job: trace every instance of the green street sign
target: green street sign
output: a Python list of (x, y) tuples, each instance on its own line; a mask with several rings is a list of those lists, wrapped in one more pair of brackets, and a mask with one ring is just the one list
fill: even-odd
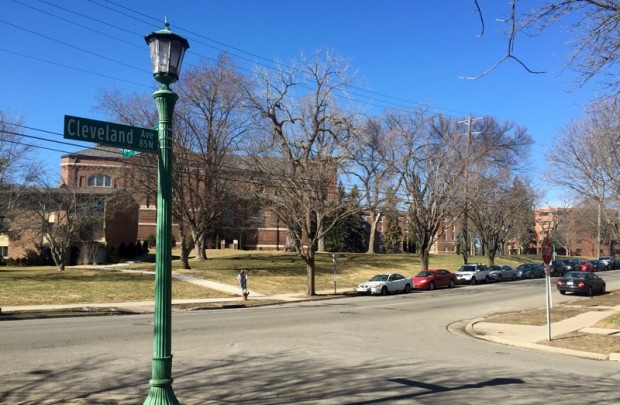
[(120, 148), (150, 153), (157, 153), (158, 149), (158, 132), (155, 130), (124, 125), (78, 117), (65, 115), (64, 122), (64, 138), (68, 139), (98, 143), (110, 146), (116, 146)]

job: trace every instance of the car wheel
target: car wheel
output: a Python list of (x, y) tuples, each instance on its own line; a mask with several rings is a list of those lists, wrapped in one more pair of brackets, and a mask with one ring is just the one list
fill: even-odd
[(448, 287), (450, 288), (454, 288), (455, 287), (455, 283), (452, 279), (451, 281), (450, 279)]
[(490, 277), (486, 276), (484, 281), (486, 285), (487, 284), (488, 284), (490, 279), (488, 278)]
[(388, 290), (386, 286), (383, 286), (381, 290), (381, 295), (385, 295), (384, 296), (388, 294)]
[(503, 280), (503, 277), (500, 275), (497, 276), (497, 281), (500, 282), (504, 281)]
[(410, 284), (406, 284), (404, 289), (404, 293), (406, 294), (410, 293), (412, 289)]
[(476, 279), (473, 275), (470, 282), (473, 286), (474, 285), (476, 284)]
[(601, 295), (604, 295), (606, 292), (606, 286), (602, 286), (601, 291), (600, 290)]
[(429, 285), (428, 289), (430, 290), (434, 290), (435, 289), (435, 285), (434, 282), (431, 282)]
[(513, 274), (511, 278), (512, 281), (516, 281), (516, 275)]
[(561, 295), (565, 295), (566, 293), (566, 291), (560, 290), (559, 291)]
[(590, 297), (594, 296), (593, 295), (593, 291), (592, 287), (588, 287), (587, 295)]

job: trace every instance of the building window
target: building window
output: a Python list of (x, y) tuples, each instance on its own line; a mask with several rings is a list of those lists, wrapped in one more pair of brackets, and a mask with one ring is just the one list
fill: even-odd
[(95, 174), (88, 177), (88, 187), (112, 187), (112, 184), (111, 177), (106, 175), (100, 174)]
[(8, 246), (0, 246), (0, 257), (7, 257), (8, 255)]
[(95, 241), (104, 240), (103, 223), (94, 223), (85, 226), (81, 230), (80, 235), (81, 241)]

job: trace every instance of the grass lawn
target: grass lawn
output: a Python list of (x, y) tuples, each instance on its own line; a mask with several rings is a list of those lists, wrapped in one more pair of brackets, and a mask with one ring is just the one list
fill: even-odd
[[(118, 271), (68, 266), (64, 272), (57, 271), (55, 267), (0, 267), (0, 306), (136, 301), (154, 299), (154, 279), (152, 275), (129, 274)], [(192, 259), (190, 263), (192, 270), (180, 270), (180, 264), (177, 256), (173, 256), (173, 270), (237, 286), (236, 275), (242, 268), (249, 272), (249, 289), (263, 294), (302, 293), (306, 292), (306, 266), (294, 253), (227, 250), (207, 250), (208, 260), (200, 262)], [(414, 254), (374, 255), (339, 253), (336, 257), (336, 287), (350, 289), (380, 272), (397, 272), (409, 277), (414, 276), (420, 269), (420, 258)], [(318, 254), (316, 262), (316, 290), (330, 292), (334, 287), (334, 266), (331, 254)], [(174, 280), (173, 285), (173, 299), (223, 297), (227, 294), (188, 283)], [(461, 256), (431, 256), (430, 266), (455, 271), (461, 266)], [(154, 262), (126, 263), (125, 268), (154, 271)], [(516, 266), (523, 261), (530, 261), (529, 257), (519, 257), (517, 261), (497, 259), (496, 263)], [(488, 262), (484, 257), (472, 257), (469, 262)]]
[[(154, 276), (149, 275), (129, 274), (118, 271), (73, 268), (68, 266), (65, 271), (59, 271), (54, 267), (42, 267), (16, 268), (0, 267), (0, 307), (7, 306), (84, 303), (120, 302), (129, 301), (146, 301), (154, 299)], [(184, 282), (173, 281), (172, 289), (173, 297), (178, 298), (198, 298), (221, 297), (222, 293)]]

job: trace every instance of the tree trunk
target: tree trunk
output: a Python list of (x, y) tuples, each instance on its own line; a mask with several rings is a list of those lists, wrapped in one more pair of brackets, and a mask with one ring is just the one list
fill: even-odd
[(468, 264), (469, 246), (468, 223), (467, 210), (466, 210), (464, 215), (462, 229), (462, 239), (463, 247), (461, 250), (462, 259), (463, 259), (462, 263), (464, 264)]
[(66, 261), (64, 252), (59, 252), (55, 249), (51, 249), (51, 252), (52, 258), (56, 266), (58, 271), (65, 271)]
[(325, 252), (325, 247), (324, 238), (320, 238), (318, 241), (318, 247), (317, 251), (320, 252)]
[(315, 261), (313, 249), (314, 248), (310, 247), (311, 252), (309, 252), (306, 263), (307, 273), (307, 296), (316, 296), (315, 285)]
[(424, 248), (426, 249), (420, 249), (421, 269), (423, 271), (428, 269), (429, 267), (430, 254), (428, 249)]
[(487, 256), (489, 261), (489, 266), (491, 266), (495, 265), (495, 252), (492, 252), (490, 250)]
[(187, 270), (191, 269), (189, 262), (189, 255), (192, 249), (191, 250), (191, 245), (190, 245), (186, 242), (186, 238), (182, 238), (180, 253), (181, 269), (185, 269)]
[[(195, 239), (196, 261), (204, 261), (207, 259), (206, 255), (205, 242), (205, 238), (204, 234), (202, 234), (195, 238)], [(217, 245), (216, 248), (220, 248)]]
[(368, 248), (366, 253), (369, 254), (375, 254), (375, 236), (377, 224), (380, 217), (380, 215), (376, 215), (372, 212), (370, 215), (370, 224), (369, 243)]

